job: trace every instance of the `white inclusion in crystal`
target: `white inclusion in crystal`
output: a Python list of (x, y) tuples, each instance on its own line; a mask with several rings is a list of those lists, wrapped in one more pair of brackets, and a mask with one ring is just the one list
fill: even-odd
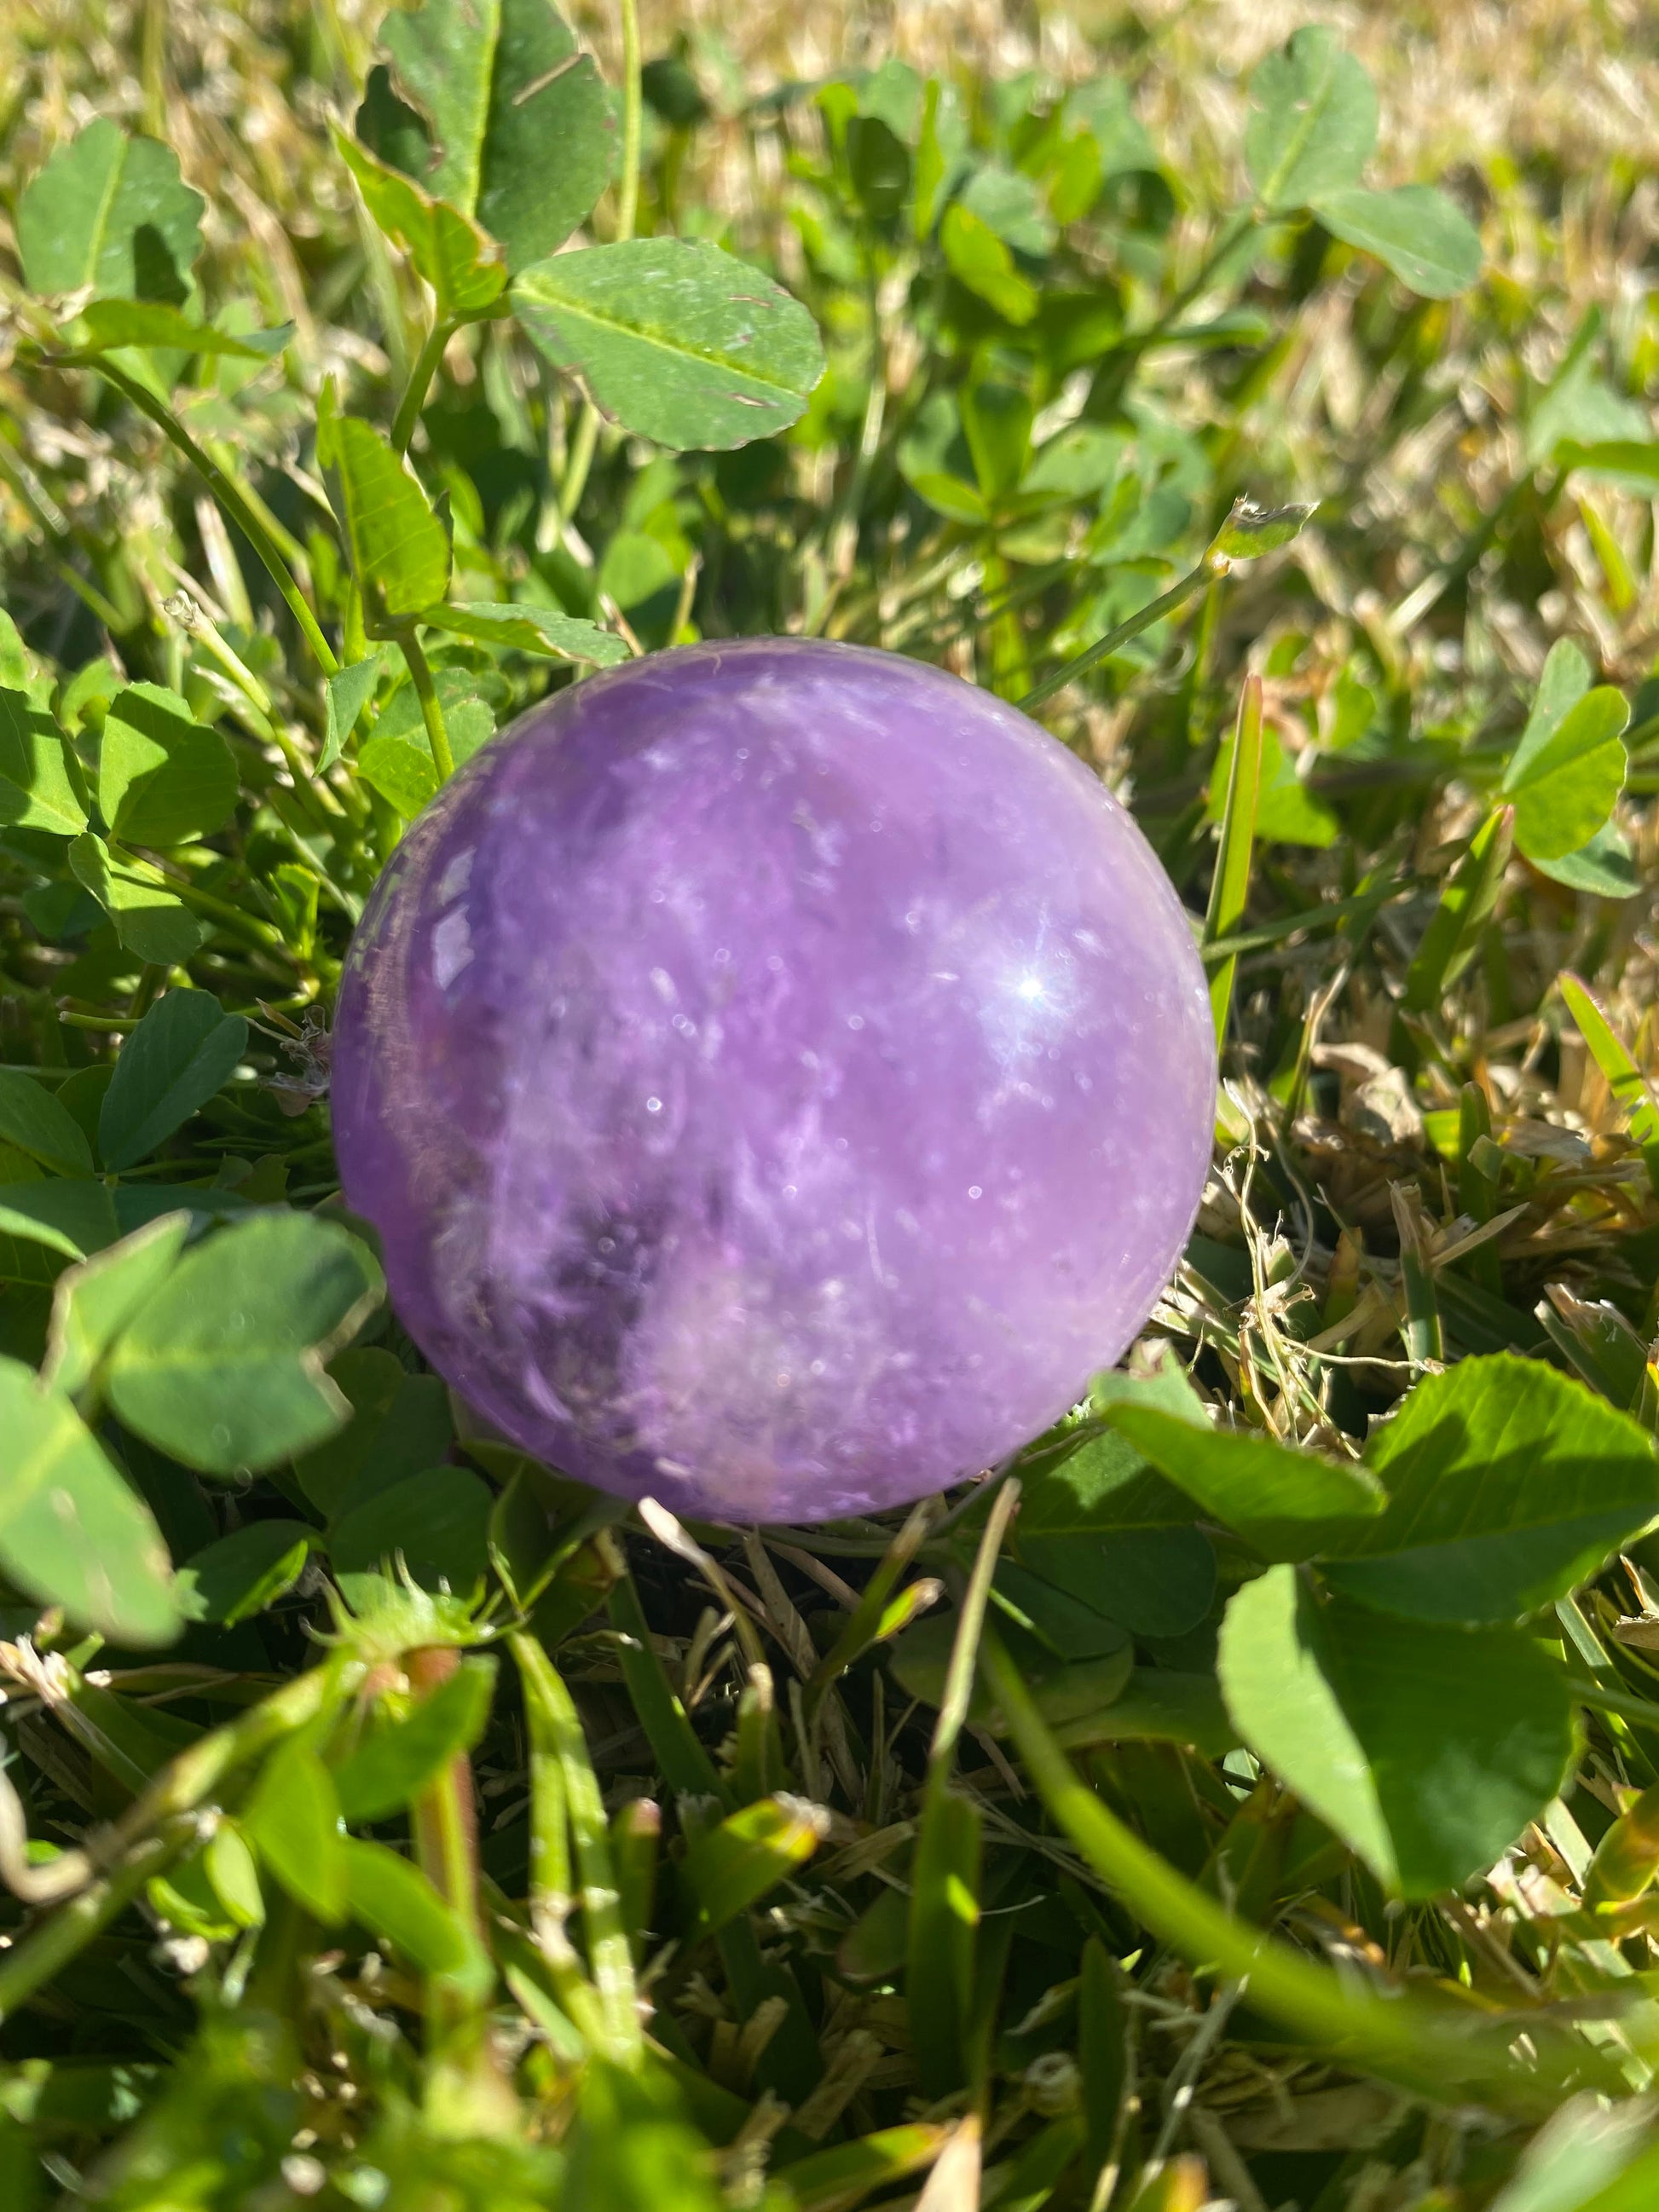
[(439, 990), (446, 991), (473, 957), (466, 909), (459, 907), (443, 917), (433, 928), (431, 939), (433, 977)]
[(474, 858), (474, 848), (466, 848), (453, 856), (446, 866), (437, 887), (439, 902), (446, 905), (461, 896), (467, 886)]

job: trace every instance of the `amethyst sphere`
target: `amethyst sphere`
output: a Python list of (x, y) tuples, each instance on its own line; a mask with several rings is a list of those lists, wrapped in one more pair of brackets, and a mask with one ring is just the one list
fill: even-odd
[(339, 999), (333, 1058), (335, 1137), (347, 1200), (378, 1228), (398, 1312), (439, 1372), (500, 1431), (565, 1473), (613, 1492), (718, 1519), (821, 1520), (905, 1502), (993, 1464), (1059, 1416), (1139, 1329), (1189, 1233), (1210, 1156), (1216, 1056), (1205, 981), (1182, 906), (1142, 835), (1091, 772), (1017, 709), (930, 665), (843, 644), (761, 639), (664, 652), (567, 689), (480, 750), (413, 825), (379, 883), (353, 943)]

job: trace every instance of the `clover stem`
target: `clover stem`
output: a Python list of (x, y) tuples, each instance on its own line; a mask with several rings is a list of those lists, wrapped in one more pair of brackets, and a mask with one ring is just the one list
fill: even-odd
[(1054, 695), (1165, 615), (1179, 608), (1220, 573), (1207, 556), (1205, 562), (1167, 591), (1027, 691), (1017, 703), (1027, 713)]
[[(471, 1758), (459, 1751), (417, 1795), (410, 1809), (416, 1862), (481, 1948), (477, 1972), (431, 1973), (425, 1981), (428, 2035), (427, 2095), (428, 2118), (446, 2133), (495, 2135), (512, 2133), (517, 2118), (517, 2106), (489, 2038), (489, 2004), (495, 1978), (489, 1966), (480, 1904), (477, 1820)], [(406, 1652), (402, 1663), (416, 1698), (428, 1698), (454, 1676), (461, 1660), (453, 1647), (429, 1646)]]
[(1248, 1984), (1251, 2005), (1325, 2046), (1338, 2063), (1371, 2071), (1444, 2101), (1474, 2089), (1512, 2110), (1548, 2112), (1559, 2099), (1564, 2076), (1607, 2077), (1596, 2052), (1574, 2035), (1554, 2036), (1525, 2073), (1508, 2056), (1514, 2027), (1433, 2008), (1408, 1990), (1368, 1988), (1237, 1917), (1170, 1864), (1123, 1823), (1079, 1775), (1054, 1736), (994, 1626), (986, 1623), (979, 1649), (980, 1667), (1029, 1777), (1050, 1817), (1102, 1881), (1163, 1943), (1206, 1971)]
[(619, 185), (616, 236), (618, 242), (632, 238), (636, 222), (642, 128), (641, 46), (636, 0), (618, 0), (623, 55), (623, 170)]
[(436, 315), (413, 367), (397, 410), (390, 437), (394, 450), (400, 457), (406, 454), (428, 389), (446, 348), (459, 325), (455, 321)]
[(570, 524), (579, 506), (593, 459), (600, 419), (599, 410), (591, 400), (585, 400), (572, 440), (558, 501), (558, 514), (562, 526)]
[[(480, 1932), (477, 1887), (477, 1834), (470, 1759), (465, 1752), (457, 1753), (416, 1799), (410, 1813), (417, 1861), (440, 1893), (475, 1933)], [(459, 1652), (450, 1647), (432, 1646), (407, 1653), (404, 1665), (412, 1691), (420, 1699), (430, 1696), (453, 1677), (459, 1666)]]
[[(636, 0), (618, 0), (623, 58), (623, 121), (622, 173), (618, 182), (615, 243), (632, 239), (637, 218), (640, 159), (642, 135), (641, 47)], [(562, 526), (574, 520), (592, 466), (600, 422), (599, 411), (591, 398), (585, 401), (570, 448), (558, 501), (558, 515)]]
[(455, 766), (442, 708), (428, 661), (412, 627), (398, 634), (398, 642), (404, 657), (421, 708), (428, 740), (441, 783), (453, 776)]
[(176, 1815), (137, 1846), (121, 1866), (95, 1880), (58, 1906), (0, 1960), (0, 2021), (9, 2021), (27, 2001), (54, 1978), (138, 1896), (148, 1881), (169, 1864), (195, 1836), (195, 1823), (186, 1816)]
[(197, 471), (228, 519), (240, 530), (268, 571), (325, 675), (337, 673), (339, 663), (304, 594), (246, 491), (203, 450), (166, 404), (109, 361), (101, 357), (85, 361), (157, 426)]

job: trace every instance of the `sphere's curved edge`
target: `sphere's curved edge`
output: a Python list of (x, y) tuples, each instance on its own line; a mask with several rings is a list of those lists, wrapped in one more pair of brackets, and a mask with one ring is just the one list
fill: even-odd
[(974, 1476), (1044, 1429), (1134, 1340), (1186, 1246), (1209, 1167), (1217, 1077), (1207, 991), (1187, 916), (1149, 844), (1096, 776), (1018, 711), (943, 671), (869, 649), (781, 638), (677, 648), (573, 685), (489, 742), (412, 827), (372, 897), (343, 979), (335, 1046), (337, 1141), (346, 1199), (380, 1230), (399, 1318), (441, 1375), (517, 1445), (577, 1479), (698, 1517), (802, 1522), (876, 1510)]

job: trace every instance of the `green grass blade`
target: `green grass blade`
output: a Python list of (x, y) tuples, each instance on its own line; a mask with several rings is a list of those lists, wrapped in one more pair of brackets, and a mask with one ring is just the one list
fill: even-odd
[(1615, 1029), (1607, 1008), (1589, 985), (1570, 970), (1563, 970), (1557, 981), (1561, 994), (1640, 1148), (1652, 1188), (1659, 1194), (1659, 1109), (1644, 1076)]
[[(1241, 698), (1214, 872), (1204, 931), (1206, 949), (1235, 934), (1244, 912), (1249, 883), (1259, 790), (1262, 726), (1262, 690), (1259, 677), (1247, 678)], [(1212, 1010), (1218, 1047), (1224, 1041), (1237, 969), (1238, 953), (1229, 951), (1222, 955), (1209, 980)]]

